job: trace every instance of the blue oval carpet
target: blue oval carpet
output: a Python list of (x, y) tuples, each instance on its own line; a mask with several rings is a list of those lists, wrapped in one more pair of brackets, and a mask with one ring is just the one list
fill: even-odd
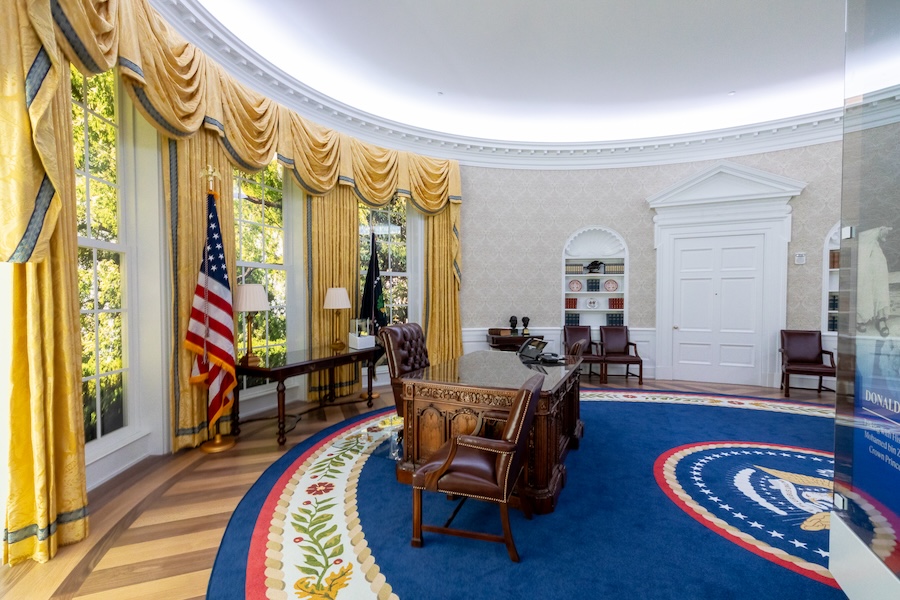
[[(512, 528), (522, 563), (511, 563), (503, 545), (426, 533), (422, 549), (410, 547), (412, 489), (396, 482), (387, 440), (393, 410), (371, 413), (326, 430), (289, 451), (262, 475), (235, 511), (226, 531), (209, 582), (208, 598), (423, 599), (494, 598), (725, 599), (846, 599), (827, 571), (833, 440), (833, 410), (818, 406), (758, 399), (654, 392), (582, 391), (581, 415), (586, 429), (579, 449), (568, 453), (566, 483), (554, 512), (527, 520), (517, 511), (511, 511)], [(468, 500), (454, 519), (454, 526), (500, 533), (497, 505)], [(424, 523), (443, 524), (457, 506), (444, 495), (424, 494)]]

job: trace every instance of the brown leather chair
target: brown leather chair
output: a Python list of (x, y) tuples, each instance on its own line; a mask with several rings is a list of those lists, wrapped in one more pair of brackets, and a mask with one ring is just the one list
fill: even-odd
[[(509, 521), (508, 501), (523, 469), (525, 456), (543, 381), (545, 375), (535, 374), (521, 387), (512, 404), (500, 438), (492, 439), (471, 435), (461, 435), (453, 437), (443, 445), (413, 473), (413, 524), (412, 547), (422, 547), (422, 531), (452, 535), (486, 541), (504, 543), (512, 561), (519, 562), (519, 557), (513, 539)], [(459, 529), (450, 527), (453, 518), (443, 526), (422, 525), (422, 493), (423, 489), (463, 497), (462, 503), (468, 498), (499, 503), (503, 536)], [(527, 499), (522, 497), (522, 507), (527, 518), (531, 519), (531, 507)]]
[[(835, 391), (823, 386), (823, 377), (836, 377), (836, 368), (833, 352), (822, 349), (822, 333), (817, 330), (781, 330), (782, 379), (781, 384), (785, 397), (790, 397), (790, 375), (804, 375), (818, 377), (818, 384), (817, 393), (824, 391)], [(824, 361), (827, 354), (828, 362)]]
[(402, 389), (401, 379), (404, 375), (421, 369), (430, 366), (424, 333), (419, 324), (415, 323), (399, 323), (382, 327), (379, 331), (378, 335), (385, 349), (397, 414), (401, 417), (405, 417), (401, 394)]
[(581, 353), (582, 363), (588, 365), (588, 376), (593, 375), (593, 364), (599, 364), (601, 370), (600, 374), (602, 380), (602, 374), (603, 368), (599, 345), (591, 340), (591, 328), (588, 326), (576, 326), (570, 325), (564, 326), (563, 335), (564, 353), (567, 355), (574, 355), (572, 351), (576, 343), (581, 343)]
[(629, 341), (628, 326), (599, 326), (602, 380), (605, 384), (608, 380), (608, 364), (625, 365), (625, 378), (635, 375), (630, 372), (630, 365), (636, 364), (639, 368), (638, 379), (638, 384), (643, 385), (642, 375), (643, 371), (642, 360), (638, 352), (637, 345)]

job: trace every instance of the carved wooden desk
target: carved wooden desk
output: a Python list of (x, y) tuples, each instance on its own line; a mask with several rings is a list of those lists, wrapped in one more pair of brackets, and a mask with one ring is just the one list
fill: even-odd
[(543, 335), (530, 336), (516, 335), (496, 335), (488, 334), (485, 339), (490, 347), (499, 350), (516, 352), (525, 341), (532, 338), (536, 339), (543, 340)]
[(429, 367), (403, 377), (401, 396), (405, 411), (403, 459), (397, 465), (397, 480), (410, 484), (413, 470), (453, 435), (472, 433), (485, 412), (508, 409), (520, 386), (536, 372), (545, 373), (545, 378), (537, 408), (523, 479), (519, 481), (518, 493), (530, 497), (536, 514), (552, 513), (566, 480), (565, 458), (569, 450), (578, 447), (583, 430), (579, 407), (579, 366), (582, 360), (568, 357), (566, 363), (558, 366), (540, 365), (524, 365), (517, 355), (508, 352), (483, 351), (467, 354), (454, 361)]

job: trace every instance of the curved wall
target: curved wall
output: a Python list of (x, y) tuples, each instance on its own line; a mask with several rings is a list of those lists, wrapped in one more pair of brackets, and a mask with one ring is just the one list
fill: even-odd
[[(531, 327), (561, 327), (562, 280), (562, 254), (565, 241), (577, 230), (587, 226), (604, 226), (623, 235), (629, 251), (629, 325), (638, 328), (655, 328), (656, 296), (656, 253), (653, 235), (653, 213), (645, 199), (716, 163), (710, 160), (653, 166), (586, 170), (503, 169), (462, 166), (462, 273), (461, 308), (463, 328), (501, 327), (507, 323), (510, 315), (531, 317)], [(789, 253), (807, 252), (805, 265), (788, 264), (788, 328), (821, 329), (822, 246), (830, 229), (840, 217), (842, 143), (832, 142), (792, 149), (727, 158), (731, 161), (808, 183), (804, 191), (792, 201), (792, 238)]]

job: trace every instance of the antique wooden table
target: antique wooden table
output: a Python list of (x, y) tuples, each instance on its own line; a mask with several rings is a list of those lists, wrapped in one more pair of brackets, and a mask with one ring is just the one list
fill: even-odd
[(401, 395), (405, 410), (403, 459), (397, 464), (397, 480), (410, 484), (413, 470), (452, 436), (471, 433), (483, 419), (484, 412), (508, 409), (522, 384), (538, 371), (546, 375), (537, 407), (523, 478), (519, 483), (518, 493), (530, 497), (535, 514), (552, 513), (566, 480), (565, 458), (569, 450), (577, 448), (583, 433), (583, 423), (580, 418), (579, 375), (581, 358), (568, 357), (559, 365), (525, 365), (516, 354), (507, 352), (481, 351), (464, 355), (457, 360), (431, 366), (403, 377)]
[[(335, 406), (334, 369), (339, 366), (365, 361), (367, 365), (367, 396), (363, 399), (367, 400), (367, 406), (372, 407), (372, 385), (377, 354), (382, 349), (378, 346), (362, 349), (347, 348), (336, 352), (329, 345), (318, 348), (287, 352), (284, 365), (276, 366), (256, 366), (236, 365), (236, 374), (260, 377), (277, 381), (278, 437), (278, 444), (283, 445), (286, 439), (285, 432), (285, 382), (287, 378), (322, 370), (329, 370), (329, 393), (300, 414), (324, 406), (326, 402)], [(240, 434), (239, 405), (239, 393), (235, 388), (232, 419), (234, 436)], [(360, 401), (354, 400), (343, 404)]]

